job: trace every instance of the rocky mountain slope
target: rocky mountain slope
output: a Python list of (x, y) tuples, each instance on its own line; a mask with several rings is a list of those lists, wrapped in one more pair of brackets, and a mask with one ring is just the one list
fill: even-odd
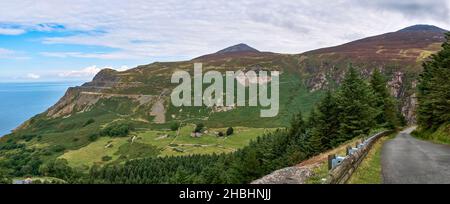
[(181, 69), (191, 71), (194, 62), (203, 62), (206, 70), (245, 70), (249, 68), (262, 67), (281, 71), (302, 79), (304, 83), (310, 92), (318, 91), (338, 85), (349, 63), (359, 68), (362, 74), (366, 76), (370, 75), (373, 69), (381, 69), (390, 79), (389, 83), (393, 95), (400, 99), (402, 111), (408, 121), (412, 123), (415, 121), (414, 114), (415, 100), (414, 89), (417, 77), (421, 69), (421, 61), (433, 53), (440, 49), (440, 45), (444, 40), (445, 30), (433, 26), (417, 25), (394, 32), (367, 38), (334, 47), (320, 49), (296, 55), (285, 55), (265, 52), (261, 52), (244, 44), (240, 44), (221, 50), (216, 53), (195, 58), (191, 61), (168, 63), (155, 63), (138, 67), (124, 72), (118, 72), (107, 69), (100, 72), (92, 81), (81, 86), (69, 89), (66, 95), (54, 106), (47, 111), (47, 117), (63, 117), (78, 112), (86, 111), (101, 99), (107, 99), (113, 97), (125, 98), (137, 104), (138, 107), (146, 106), (149, 113), (154, 113), (153, 109), (158, 107), (160, 116), (157, 122), (162, 123), (167, 122), (162, 119), (170, 105), (168, 97), (173, 86), (170, 82), (170, 74), (175, 70)]

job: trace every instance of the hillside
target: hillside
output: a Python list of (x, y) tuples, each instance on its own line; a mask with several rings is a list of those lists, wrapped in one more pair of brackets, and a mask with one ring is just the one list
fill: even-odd
[[(246, 145), (253, 139), (267, 131), (280, 127), (287, 127), (293, 114), (300, 110), (307, 112), (323, 96), (323, 90), (336, 87), (341, 81), (350, 62), (366, 77), (377, 67), (388, 77), (391, 91), (401, 102), (400, 107), (406, 119), (411, 123), (415, 122), (415, 100), (414, 89), (420, 69), (421, 62), (432, 53), (437, 52), (444, 39), (444, 31), (430, 26), (413, 26), (399, 31), (363, 39), (335, 47), (321, 49), (299, 54), (281, 54), (259, 51), (245, 44), (236, 45), (217, 52), (187, 61), (177, 62), (157, 62), (121, 72), (109, 69), (105, 69), (98, 73), (91, 82), (68, 89), (64, 97), (46, 111), (28, 120), (11, 134), (0, 139), (1, 143), (9, 142), (15, 145), (22, 145), (34, 151), (27, 156), (41, 158), (45, 161), (56, 158), (65, 158), (71, 166), (86, 170), (94, 164), (120, 163), (130, 159), (147, 157), (181, 155), (221, 153), (233, 152)], [(170, 83), (171, 74), (176, 70), (185, 70), (192, 74), (194, 62), (202, 62), (204, 71), (212, 70), (223, 71), (240, 70), (277, 70), (281, 72), (280, 82), (280, 114), (273, 118), (259, 118), (259, 107), (220, 108), (194, 107), (175, 108), (170, 102), (170, 94), (175, 85)], [(130, 131), (130, 137), (106, 137), (98, 138), (102, 131), (115, 126), (132, 127), (124, 131)], [(209, 133), (200, 138), (194, 138), (190, 136), (197, 123), (204, 124)], [(233, 137), (226, 138), (217, 138), (216, 133), (225, 131), (226, 127), (233, 127), (237, 130)], [(0, 151), (0, 161), (15, 153), (6, 148)], [(174, 124), (181, 124), (181, 128), (172, 128)], [(139, 144), (132, 147), (127, 144), (135, 142)]]

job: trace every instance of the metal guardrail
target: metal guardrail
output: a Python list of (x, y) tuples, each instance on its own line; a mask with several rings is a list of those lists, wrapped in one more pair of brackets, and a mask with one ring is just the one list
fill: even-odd
[(339, 156), (335, 154), (328, 155), (328, 166), (329, 174), (325, 182), (330, 184), (337, 183), (345, 183), (356, 169), (365, 157), (372, 146), (380, 137), (390, 134), (393, 131), (383, 131), (372, 136), (366, 139), (361, 139), (361, 141), (356, 143), (355, 147), (348, 146), (346, 149), (346, 156)]

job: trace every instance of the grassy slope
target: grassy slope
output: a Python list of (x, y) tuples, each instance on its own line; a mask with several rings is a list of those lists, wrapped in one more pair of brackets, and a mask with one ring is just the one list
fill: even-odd
[[(194, 128), (194, 125), (190, 124), (182, 127), (178, 136), (176, 131), (158, 131), (152, 130), (144, 131), (140, 131), (132, 134), (137, 137), (132, 144), (130, 137), (120, 138), (115, 138), (103, 137), (80, 149), (69, 151), (59, 157), (67, 160), (70, 166), (87, 170), (90, 165), (97, 164), (101, 165), (111, 162), (123, 162), (122, 155), (130, 155), (131, 150), (135, 153), (129, 159), (156, 156), (176, 156), (198, 154), (227, 153), (231, 152), (248, 144), (253, 139), (261, 135), (266, 131), (271, 131), (272, 129), (236, 127), (234, 134), (228, 137), (217, 137), (211, 133), (215, 131), (220, 131), (224, 132), (226, 128), (214, 128), (208, 129), (209, 134), (205, 134), (199, 138), (194, 138), (189, 135)], [(137, 145), (150, 145), (146, 148), (131, 148)], [(109, 161), (101, 161), (106, 156), (113, 158)], [(147, 152), (154, 147), (158, 152)], [(108, 147), (109, 143), (113, 145)]]
[(436, 131), (428, 130), (425, 131), (421, 130), (415, 131), (411, 134), (414, 136), (420, 139), (429, 140), (436, 143), (443, 144), (450, 144), (450, 123), (447, 123), (438, 128)]

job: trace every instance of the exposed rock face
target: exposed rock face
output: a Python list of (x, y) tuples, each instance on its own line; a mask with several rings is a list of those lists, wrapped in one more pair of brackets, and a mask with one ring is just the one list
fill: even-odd
[(64, 116), (68, 115), (72, 113), (75, 107), (76, 100), (78, 97), (80, 93), (80, 89), (79, 89), (75, 87), (73, 88), (69, 88), (66, 92), (64, 96), (53, 106), (49, 108), (47, 112), (47, 116), (55, 118)]
[(116, 73), (117, 73), (117, 71), (110, 69), (103, 69), (96, 75), (92, 81), (87, 83), (83, 84), (83, 87), (87, 87), (104, 88), (109, 88), (113, 87), (119, 83), (120, 79)]
[(399, 71), (394, 73), (391, 80), (387, 82), (391, 92), (391, 95), (398, 98), (399, 97), (401, 97), (401, 89), (403, 85), (403, 81), (404, 73)]
[(313, 92), (320, 90), (322, 90), (328, 87), (328, 81), (325, 74), (323, 73), (318, 73), (311, 81), (311, 85), (310, 91)]
[(157, 124), (162, 124), (166, 122), (165, 113), (166, 113), (164, 105), (163, 100), (158, 100), (153, 104), (152, 109), (150, 114), (153, 116), (155, 116), (154, 121)]
[(308, 167), (298, 167), (294, 166), (296, 167), (290, 167), (279, 170), (276, 171), (270, 174), (252, 182), (250, 183), (253, 184), (305, 184), (307, 179), (312, 176), (313, 176), (313, 171)]

